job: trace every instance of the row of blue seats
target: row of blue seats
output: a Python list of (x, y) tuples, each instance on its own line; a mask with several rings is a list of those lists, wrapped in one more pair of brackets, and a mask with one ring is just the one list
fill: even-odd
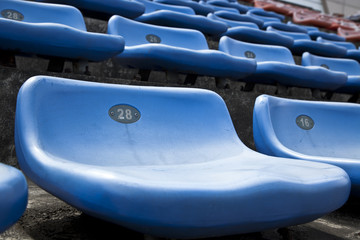
[[(250, 150), (239, 139), (223, 99), (214, 92), (202, 89), (130, 86), (88, 82), (45, 76), (36, 76), (25, 82), (18, 93), (15, 126), (15, 143), (17, 157), (22, 171), (35, 183), (50, 193), (87, 214), (151, 235), (170, 238), (196, 238), (229, 235), (259, 231), (309, 222), (340, 207), (347, 201), (352, 183), (354, 194), (359, 194), (356, 164), (357, 153), (355, 132), (357, 119), (353, 117), (359, 109), (357, 105), (329, 103), (317, 103), (295, 107), (286, 100), (280, 100), (268, 108), (260, 96), (256, 104), (263, 108), (254, 120), (254, 137), (270, 137), (270, 145), (256, 141), (259, 151), (269, 150), (276, 137), (291, 150), (288, 157), (301, 158), (309, 161), (304, 161), (266, 155)], [(21, 192), (20, 201), (10, 202), (19, 207), (17, 203), (24, 203), (24, 183), (21, 179), (21, 185), (13, 185), (13, 191)], [(276, 131), (275, 135), (258, 129), (271, 124)], [(333, 129), (349, 127), (348, 138)], [(290, 154), (302, 147), (308, 156)], [(0, 183), (0, 197), (6, 191)], [(344, 109), (332, 115), (331, 109)], [(259, 107), (255, 105), (254, 116), (259, 113)], [(9, 174), (0, 174), (0, 180), (4, 179)], [(266, 152), (276, 156), (276, 150)], [(11, 219), (16, 214), (8, 213)], [(0, 228), (5, 225), (0, 220)], [(333, 165), (340, 165), (344, 170)], [(23, 204), (18, 210), (23, 210)]]
[[(146, 24), (118, 16), (113, 16), (108, 23), (108, 34), (91, 33), (87, 32), (81, 13), (74, 8), (67, 6), (48, 5), (12, 0), (7, 0), (8, 5), (4, 7), (11, 9), (21, 9), (22, 4), (26, 6), (22, 11), (26, 18), (23, 22), (4, 18), (0, 22), (2, 27), (1, 36), (2, 47), (8, 50), (19, 50), (26, 53), (36, 53), (42, 55), (53, 55), (66, 58), (87, 59), (94, 61), (99, 61), (112, 57), (119, 64), (135, 68), (153, 70), (163, 70), (184, 73), (234, 79), (254, 83), (265, 83), (274, 84), (278, 83), (289, 86), (296, 86), (314, 88), (331, 91), (336, 91), (351, 84), (351, 90), (355, 92), (359, 90), (358, 83), (349, 83), (348, 75), (354, 75), (354, 73), (338, 67), (326, 69), (322, 67), (306, 66), (295, 65), (291, 52), (286, 47), (265, 46), (238, 41), (225, 36), (220, 39), (219, 50), (209, 50), (204, 34), (194, 30), (174, 28)], [(329, 43), (319, 43), (312, 48), (316, 50), (319, 49), (318, 44), (323, 44), (326, 53), (335, 52), (328, 48)], [(37, 24), (37, 22), (45, 22), (43, 18), (51, 19), (55, 24)], [(289, 38), (271, 38), (277, 34), (270, 32), (267, 39), (285, 39), (285, 43)], [(318, 43), (309, 39), (301, 42)], [(245, 28), (246, 32), (251, 34), (251, 28)], [(305, 51), (302, 56), (310, 56)], [(58, 24), (65, 23), (68, 27)], [(50, 39), (48, 36), (57, 36)], [(66, 13), (68, 17), (62, 17)], [(45, 15), (43, 10), (47, 10)], [(273, 27), (268, 25), (268, 29)]]

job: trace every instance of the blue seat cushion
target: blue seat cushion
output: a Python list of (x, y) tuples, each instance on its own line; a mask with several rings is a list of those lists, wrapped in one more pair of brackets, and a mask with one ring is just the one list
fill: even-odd
[(167, 4), (171, 5), (186, 6), (192, 8), (195, 12), (196, 14), (200, 15), (207, 16), (208, 13), (210, 13), (214, 12), (214, 9), (211, 7), (206, 5), (200, 4), (199, 3), (194, 1), (180, 0), (156, 0), (155, 2)]
[(223, 35), (223, 36), (227, 36), (238, 40), (248, 42), (265, 44), (272, 45), (285, 46), (283, 47), (291, 48), (294, 42), (292, 38), (273, 32), (269, 32), (245, 27), (235, 27), (228, 29)]
[(161, 70), (166, 70), (178, 72), (219, 77), (227, 77), (237, 79), (243, 78), (255, 71), (256, 65), (255, 61), (249, 59), (234, 57), (216, 50), (193, 50), (160, 44), (147, 44), (145, 45), (126, 47), (123, 53), (118, 55), (115, 59), (116, 62), (126, 66), (144, 69)]
[(219, 21), (215, 21), (204, 16), (198, 15), (191, 15), (172, 11), (166, 10), (160, 10), (153, 12), (144, 14), (136, 19), (137, 21), (164, 26), (184, 28), (199, 30), (205, 34), (214, 35), (219, 35), (227, 30), (227, 25)]
[(45, 23), (41, 24), (16, 21), (0, 18), (0, 39), (1, 43), (0, 48), (4, 50), (19, 51), (24, 53), (61, 57), (71, 59), (80, 59), (94, 61), (102, 61), (112, 57), (122, 52), (124, 48), (124, 39), (120, 36), (113, 36), (105, 34), (96, 33), (92, 33), (80, 30), (64, 25), (52, 23)]
[(224, 23), (230, 28), (241, 26), (250, 28), (259, 29), (258, 25), (252, 22), (242, 21), (231, 20), (224, 18), (223, 18), (212, 13), (210, 13), (206, 16), (210, 19), (223, 22)]
[(319, 36), (320, 37), (327, 40), (342, 42), (345, 42), (345, 38), (333, 33), (329, 33), (320, 31), (309, 31), (308, 34), (312, 40), (316, 40)]
[(320, 67), (305, 67), (297, 65), (292, 65), (283, 63), (275, 62), (257, 62), (257, 68), (255, 74), (251, 75), (251, 79), (261, 79), (262, 81), (266, 81), (274, 83), (279, 83), (288, 86), (302, 87), (332, 91), (336, 90), (345, 85), (347, 81), (347, 77), (346, 73), (330, 71), (324, 68)]
[(28, 190), (26, 180), (22, 172), (15, 168), (4, 164), (0, 163), (0, 214), (0, 233), (4, 232), (7, 229), (15, 223), (23, 214), (26, 208), (27, 204), (28, 194)]
[(238, 14), (225, 11), (217, 11), (213, 13), (218, 17), (220, 17), (224, 19), (236, 21), (243, 22), (248, 22), (255, 23), (259, 28), (263, 26), (264, 23), (265, 22), (260, 19), (244, 14)]
[(73, 6), (80, 9), (86, 15), (90, 15), (90, 16), (107, 20), (113, 15), (120, 15), (129, 18), (135, 18), (139, 16), (144, 13), (145, 9), (144, 5), (135, 1), (121, 0), (105, 0), (107, 1), (101, 0), (35, 0), (39, 2), (57, 3), (69, 5)]
[(332, 57), (344, 57), (347, 53), (347, 49), (341, 46), (338, 46), (334, 44), (330, 43), (323, 43), (310, 40), (295, 40), (293, 46), (291, 47), (291, 51), (296, 55), (300, 55), (305, 52), (309, 52), (316, 55)]

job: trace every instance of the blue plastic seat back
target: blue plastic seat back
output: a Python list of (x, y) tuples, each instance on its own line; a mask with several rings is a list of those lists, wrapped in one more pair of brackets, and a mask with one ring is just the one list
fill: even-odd
[(224, 36), (220, 39), (219, 46), (219, 50), (229, 54), (233, 56), (251, 58), (255, 59), (258, 62), (265, 62), (270, 61), (281, 62), (291, 64), (295, 64), (294, 60), (290, 51), (290, 50), (284, 47), (280, 46), (267, 45), (250, 43), (237, 40)]
[(290, 25), (298, 26), (304, 28), (308, 30), (306, 31), (319, 31), (319, 28), (318, 28), (314, 26), (302, 25), (296, 24), (290, 21), (288, 21), (287, 24)]
[(32, 23), (57, 23), (62, 24), (86, 31), (85, 23), (82, 15), (80, 11), (73, 7), (65, 5), (51, 4), (31, 2), (26, 1), (12, 0), (1, 0), (0, 9), (0, 19), (3, 18)]
[(268, 11), (262, 10), (264, 9), (255, 8), (250, 10), (245, 14), (256, 17), (264, 21), (265, 22), (273, 21), (276, 22), (280, 22), (284, 20), (286, 18), (282, 15), (278, 14), (274, 12)]
[(0, 234), (3, 232), (16, 222), (23, 214), (25, 210), (27, 205), (28, 193), (27, 183), (25, 177), (22, 172), (15, 168), (4, 164), (0, 163)]
[(144, 44), (162, 44), (184, 48), (196, 50), (204, 50), (209, 49), (206, 39), (202, 33), (196, 30), (175, 28), (166, 27), (148, 24), (139, 22), (122, 17), (118, 16), (114, 16), (109, 20), (108, 27), (108, 33), (122, 36), (125, 40), (125, 45), (126, 47), (139, 45)]
[(193, 9), (189, 7), (183, 6), (178, 6), (166, 4), (158, 3), (160, 2), (155, 2), (147, 0), (135, 0), (145, 5), (145, 13), (149, 13), (161, 10), (168, 10), (183, 13), (193, 15), (195, 15), (195, 13)]
[(360, 65), (356, 60), (341, 58), (334, 58), (317, 56), (309, 53), (304, 53), (302, 57), (302, 65), (305, 66), (321, 66), (334, 71), (338, 71), (347, 73), (349, 75), (356, 75), (360, 76)]
[(258, 25), (258, 27), (262, 27), (264, 23), (265, 22), (260, 19), (244, 14), (238, 14), (225, 11), (218, 11), (214, 12), (215, 15), (224, 19), (228, 20), (244, 22), (250, 22), (254, 23)]
[[(254, 109), (254, 118), (257, 125), (263, 124), (261, 127), (263, 132), (259, 135), (254, 132), (254, 138), (259, 140), (267, 135), (266, 139), (278, 149), (282, 149), (288, 153), (276, 153), (277, 156), (288, 156), (293, 154), (301, 158), (298, 153), (316, 157), (347, 158), (351, 158), (360, 159), (360, 148), (358, 138), (358, 134), (360, 131), (360, 106), (357, 104), (326, 102), (295, 100), (281, 98), (262, 95), (257, 98)], [(281, 147), (281, 145), (285, 146), (289, 151)], [(254, 129), (258, 128), (254, 125)], [(263, 148), (262, 152), (266, 152)]]
[(218, 6), (223, 7), (232, 8), (236, 9), (239, 13), (246, 13), (250, 8), (251, 7), (240, 4), (236, 2), (231, 2), (220, 0), (209, 0), (211, 1), (207, 1), (207, 3), (214, 6)]
[(223, 18), (220, 17), (212, 13), (209, 13), (207, 17), (210, 19), (220, 21), (225, 23), (229, 28), (234, 27), (239, 27), (239, 26), (243, 27), (247, 27), (257, 29), (259, 29), (258, 25), (252, 22), (240, 21), (230, 20)]
[(349, 50), (355, 50), (356, 48), (356, 47), (353, 43), (344, 41), (334, 41), (325, 39), (321, 37), (318, 37), (316, 40), (316, 41), (324, 43), (330, 43), (340, 46), (344, 47)]
[(287, 31), (279, 30), (271, 26), (270, 26), (265, 30), (269, 31), (276, 32), (283, 35), (293, 38), (295, 40), (311, 40), (310, 36), (309, 35), (305, 33), (295, 32), (291, 32)]
[(225, 11), (230, 13), (239, 14), (239, 11), (238, 10), (234, 8), (228, 7), (223, 6), (215, 5), (208, 3), (205, 1), (199, 1), (199, 3), (205, 6), (209, 6), (209, 7), (213, 8), (214, 11)]
[(295, 25), (291, 25), (279, 22), (267, 22), (263, 24), (263, 29), (265, 29), (270, 26), (273, 28), (283, 31), (294, 32), (304, 33), (308, 33), (308, 30), (305, 28), (301, 26)]
[[(80, 81), (71, 81), (53, 77), (43, 76), (38, 76), (29, 80), (24, 84), (19, 92), (16, 128), (22, 130), (16, 135), (24, 145), (37, 146), (56, 162), (60, 160), (59, 164), (69, 161), (87, 165), (116, 167), (121, 166), (141, 166), (177, 164), (212, 161), (221, 158), (230, 157), (240, 153), (247, 148), (241, 143), (235, 131), (229, 114), (225, 104), (221, 97), (213, 92), (206, 90), (184, 88), (138, 87), (113, 84), (103, 84)], [(29, 149), (22, 148), (26, 155)], [(26, 115), (31, 113), (30, 118)]]
[(198, 3), (199, 2), (184, 0), (155, 0), (155, 2), (172, 5), (179, 6), (184, 6), (191, 7), (195, 12), (197, 14), (206, 16), (209, 13), (214, 12), (214, 10), (212, 7)]

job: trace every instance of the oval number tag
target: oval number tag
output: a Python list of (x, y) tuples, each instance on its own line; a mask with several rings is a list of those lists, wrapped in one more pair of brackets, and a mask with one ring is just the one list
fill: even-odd
[(13, 20), (19, 21), (23, 21), (24, 19), (24, 15), (19, 12), (15, 10), (10, 9), (6, 9), (2, 11), (1, 12), (2, 17)]
[(140, 117), (140, 112), (135, 108), (129, 105), (115, 105), (109, 109), (109, 116), (114, 120), (118, 122), (128, 124), (133, 123), (139, 120), (141, 116)]
[(147, 36), (146, 34), (146, 40), (151, 43), (159, 43), (161, 42), (161, 38), (156, 35), (152, 34), (148, 34)]
[(246, 58), (248, 58), (255, 59), (256, 57), (255, 53), (251, 51), (246, 51), (244, 54)]
[(313, 128), (314, 127), (314, 123), (313, 119), (308, 116), (304, 115), (301, 115), (296, 118), (296, 124), (301, 128), (305, 130), (309, 130)]

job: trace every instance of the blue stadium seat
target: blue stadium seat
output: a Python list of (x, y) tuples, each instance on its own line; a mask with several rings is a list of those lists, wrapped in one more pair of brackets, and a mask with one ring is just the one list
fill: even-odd
[(59, 57), (70, 59), (77, 59), (95, 61), (100, 61), (108, 59), (122, 52), (124, 48), (124, 39), (120, 36), (112, 36), (107, 34), (93, 33), (87, 32), (83, 17), (80, 11), (73, 7), (64, 5), (40, 3), (14, 0), (2, 0), (0, 6), (0, 30), (0, 47), (2, 50), (13, 51), (29, 54), (36, 54), (44, 56)]
[(302, 65), (307, 66), (320, 66), (334, 71), (345, 72), (348, 77), (346, 84), (340, 88), (336, 90), (337, 92), (356, 93), (360, 92), (360, 64), (356, 61), (351, 59), (339, 58), (333, 58), (316, 56), (308, 53), (304, 53), (302, 60)]
[(275, 45), (282, 46), (287, 48), (291, 48), (294, 42), (295, 41), (291, 38), (274, 32), (263, 31), (258, 29), (246, 27), (232, 27), (227, 30), (227, 32), (223, 33), (222, 36), (227, 36), (237, 40), (253, 43), (256, 43), (270, 45)]
[(255, 61), (249, 59), (234, 57), (216, 50), (209, 50), (206, 39), (203, 34), (196, 30), (165, 27), (147, 24), (138, 22), (118, 16), (114, 16), (109, 20), (108, 27), (108, 33), (116, 35), (120, 35), (124, 37), (126, 44), (124, 52), (118, 55), (114, 60), (123, 65), (140, 69), (161, 70), (167, 70), (175, 72), (203, 75), (218, 77), (241, 78), (254, 72), (256, 67)]
[(332, 57), (343, 57), (347, 54), (347, 49), (343, 47), (330, 43), (321, 42), (313, 41), (308, 34), (295, 32), (282, 31), (269, 26), (266, 31), (270, 31), (275, 32), (294, 38), (294, 43), (290, 50), (295, 55), (301, 55), (305, 52), (309, 52), (316, 55)]
[(272, 21), (264, 23), (264, 24), (262, 28), (265, 29), (270, 26), (278, 30), (290, 32), (308, 33), (308, 30), (305, 28), (299, 25), (292, 24), (288, 24), (280, 22), (270, 22)]
[(360, 62), (360, 50), (359, 48), (357, 49), (350, 49), (348, 50), (346, 56), (344, 57), (351, 59), (353, 59), (359, 62)]
[(347, 77), (345, 73), (331, 71), (321, 67), (307, 67), (296, 65), (290, 51), (286, 47), (248, 43), (232, 39), (225, 36), (220, 39), (219, 50), (234, 56), (251, 58), (257, 60), (257, 65), (255, 73), (245, 78), (245, 81), (259, 83), (263, 83), (274, 84), (279, 83), (287, 86), (304, 87), (316, 89), (328, 90), (332, 91), (342, 86), (346, 83)]
[(290, 25), (300, 26), (307, 29), (309, 31), (319, 31), (319, 28), (314, 26), (305, 25), (301, 25), (293, 23), (292, 21), (288, 21), (287, 24)]
[(344, 42), (345, 40), (345, 38), (333, 33), (329, 33), (321, 31), (308, 31), (308, 34), (312, 40), (317, 40), (318, 37), (320, 37), (327, 40), (335, 41), (340, 42)]
[(135, 18), (143, 14), (145, 10), (145, 6), (135, 1), (129, 0), (35, 0), (39, 2), (56, 3), (64, 4), (73, 6), (80, 9), (82, 12), (84, 14), (91, 17), (103, 19), (107, 21), (112, 15), (120, 15), (129, 18)]
[(221, 17), (213, 13), (209, 13), (207, 16), (208, 18), (213, 20), (220, 21), (226, 24), (228, 28), (236, 27), (240, 26), (242, 27), (246, 27), (255, 29), (259, 29), (258, 25), (252, 22), (242, 21), (231, 20), (224, 18)]
[(283, 15), (275, 13), (276, 12), (266, 11), (262, 10), (264, 9), (259, 8), (255, 8), (250, 10), (246, 13), (246, 14), (250, 16), (258, 18), (264, 21), (265, 22), (279, 22), (284, 21), (285, 17)]
[(228, 20), (244, 22), (248, 22), (255, 23), (259, 28), (263, 26), (264, 22), (261, 20), (255, 17), (251, 17), (251, 16), (245, 14), (241, 14), (233, 13), (225, 11), (215, 11), (214, 14), (218, 17)]
[(80, 81), (42, 76), (37, 76), (27, 81), (19, 91), (16, 112), (16, 148), (20, 166), (28, 177), (45, 190), (87, 214), (154, 236), (180, 239), (219, 236), (258, 231), (309, 222), (338, 208), (347, 200), (350, 190), (350, 182), (346, 173), (340, 168), (326, 164), (272, 157), (260, 154), (247, 148), (239, 139), (224, 101), (218, 94), (207, 90), (187, 88), (129, 86)]
[(184, 6), (192, 8), (196, 14), (200, 15), (207, 16), (208, 13), (210, 13), (214, 12), (214, 9), (212, 7), (198, 3), (198, 2), (186, 0), (155, 0), (155, 2), (172, 5), (179, 6)]
[(194, 29), (200, 31), (205, 34), (214, 35), (218, 35), (226, 31), (227, 27), (225, 23), (218, 21), (213, 20), (201, 15), (196, 15), (193, 9), (189, 7), (181, 6), (173, 6), (168, 4), (164, 4), (147, 0), (137, 0), (145, 5), (146, 9), (143, 15), (135, 19), (136, 21), (163, 26), (173, 27)]
[(0, 163), (0, 234), (6, 230), (16, 222), (17, 222), (24, 212), (26, 208), (27, 204), (28, 194), (28, 190), (26, 180), (24, 176), (20, 171), (13, 167)]
[(316, 37), (321, 37), (325, 39), (336, 41), (345, 41), (345, 38), (344, 38), (333, 33), (329, 33), (317, 30), (309, 30), (305, 27), (300, 25), (292, 24), (288, 24), (276, 22), (268, 22), (264, 24), (263, 29), (265, 29), (270, 26), (275, 29), (283, 31), (292, 32), (304, 33), (309, 35), (312, 40), (316, 40), (318, 38)]
[(318, 42), (327, 43), (331, 43), (336, 45), (341, 46), (347, 49), (348, 50), (356, 50), (356, 46), (353, 43), (344, 41), (340, 41), (324, 39), (323, 37), (319, 37), (316, 39)]
[(223, 7), (232, 8), (236, 9), (239, 13), (243, 14), (247, 12), (249, 10), (253, 8), (253, 7), (248, 6), (240, 4), (237, 2), (231, 2), (220, 0), (210, 0), (205, 2), (210, 5), (215, 6)]
[(274, 156), (306, 160), (314, 162), (328, 163), (341, 167), (347, 172), (350, 177), (352, 185), (352, 194), (360, 196), (360, 148), (358, 144), (360, 107), (359, 104), (316, 101), (293, 100), (265, 95), (261, 95), (256, 100), (253, 115), (253, 130), (255, 143), (257, 151)]
[(211, 4), (206, 1), (199, 1), (199, 3), (205, 6), (209, 6), (209, 7), (213, 8), (214, 11), (225, 11), (230, 13), (239, 14), (239, 11), (236, 9), (235, 8), (222, 6), (216, 5)]

